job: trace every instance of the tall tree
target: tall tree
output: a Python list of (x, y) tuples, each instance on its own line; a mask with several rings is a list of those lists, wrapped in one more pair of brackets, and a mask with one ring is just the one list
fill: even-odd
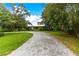
[(78, 27), (79, 23), (79, 4), (71, 4), (65, 3), (67, 4), (47, 4), (47, 6), (45, 8), (43, 13), (42, 14), (43, 21), (44, 21), (46, 26), (49, 30), (53, 29), (55, 31), (61, 30), (62, 31), (67, 32), (77, 37), (78, 37), (79, 31), (79, 25)]

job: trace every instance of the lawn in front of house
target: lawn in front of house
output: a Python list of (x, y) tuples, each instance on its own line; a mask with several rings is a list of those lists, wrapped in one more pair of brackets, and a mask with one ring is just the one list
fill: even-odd
[(5, 35), (1, 37), (0, 38), (0, 55), (3, 56), (1, 55), (6, 55), (10, 53), (14, 50), (18, 48), (20, 46), (26, 41), (30, 38), (31, 38), (33, 34), (31, 33), (26, 33), (28, 32), (24, 33), (5, 33)]
[(56, 32), (50, 31), (52, 32), (47, 32), (50, 34), (54, 36), (62, 42), (69, 48), (76, 54), (79, 55), (79, 38), (76, 38), (66, 33), (60, 32)]

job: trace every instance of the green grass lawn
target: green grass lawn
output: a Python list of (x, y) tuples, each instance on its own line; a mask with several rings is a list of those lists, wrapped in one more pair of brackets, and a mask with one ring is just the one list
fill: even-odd
[(69, 48), (76, 54), (79, 55), (79, 39), (67, 34), (68, 33), (58, 32), (47, 32), (50, 34), (54, 36), (58, 39), (60, 40)]
[(6, 33), (4, 36), (0, 37), (0, 55), (3, 56), (1, 55), (6, 55), (10, 53), (14, 50), (20, 46), (31, 37), (32, 37), (32, 34), (30, 33)]

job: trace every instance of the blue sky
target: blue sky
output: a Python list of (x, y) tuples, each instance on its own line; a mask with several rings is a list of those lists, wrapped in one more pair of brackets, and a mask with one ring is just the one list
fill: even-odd
[[(41, 15), (42, 12), (45, 5), (44, 3), (24, 3), (24, 7), (25, 6), (27, 10), (29, 10), (32, 15)], [(5, 4), (6, 8), (8, 8), (11, 12), (12, 10), (12, 8), (10, 3), (7, 3)], [(15, 4), (18, 5), (18, 4), (19, 3)]]
[[(38, 22), (42, 21), (41, 16), (43, 10), (46, 4), (44, 3), (24, 3), (24, 5), (28, 11), (30, 11), (31, 16), (26, 18), (26, 20), (29, 20), (33, 25), (37, 25), (37, 21)], [(6, 8), (8, 8), (11, 12), (12, 10), (12, 8), (10, 3), (7, 3), (5, 4)], [(18, 5), (18, 4), (19, 3), (15, 4)]]

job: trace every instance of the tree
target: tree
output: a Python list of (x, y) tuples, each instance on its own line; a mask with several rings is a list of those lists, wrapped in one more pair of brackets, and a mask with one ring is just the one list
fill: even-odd
[[(19, 7), (18, 5), (17, 10), (14, 10), (14, 7), (12, 7), (13, 9), (13, 13), (12, 13), (7, 9), (6, 9), (4, 5), (1, 4), (0, 7), (0, 16), (1, 14), (0, 21), (0, 26), (2, 29), (2, 31), (13, 31), (17, 30), (15, 31), (23, 30), (27, 30), (27, 25), (28, 23), (25, 19), (25, 17), (31, 15), (27, 12), (29, 11), (26, 11), (26, 8), (22, 5), (24, 4), (19, 4)], [(11, 5), (14, 6), (15, 6), (15, 4)], [(18, 9), (18, 13), (17, 11)]]
[(78, 37), (79, 31), (79, 25), (78, 27), (79, 23), (79, 4), (69, 4), (65, 3), (67, 4), (47, 4), (47, 5), (44, 10), (42, 14), (42, 17), (45, 24), (48, 29), (49, 30), (53, 29), (53, 31), (63, 31), (75, 36)]
[(26, 17), (31, 15), (29, 14), (28, 10), (26, 10), (25, 6), (23, 4), (19, 4), (18, 8), (14, 3), (13, 7), (13, 10), (14, 20), (18, 20), (14, 23), (18, 24), (15, 26), (18, 30), (23, 30), (27, 29), (28, 20), (27, 22), (25, 19)]

